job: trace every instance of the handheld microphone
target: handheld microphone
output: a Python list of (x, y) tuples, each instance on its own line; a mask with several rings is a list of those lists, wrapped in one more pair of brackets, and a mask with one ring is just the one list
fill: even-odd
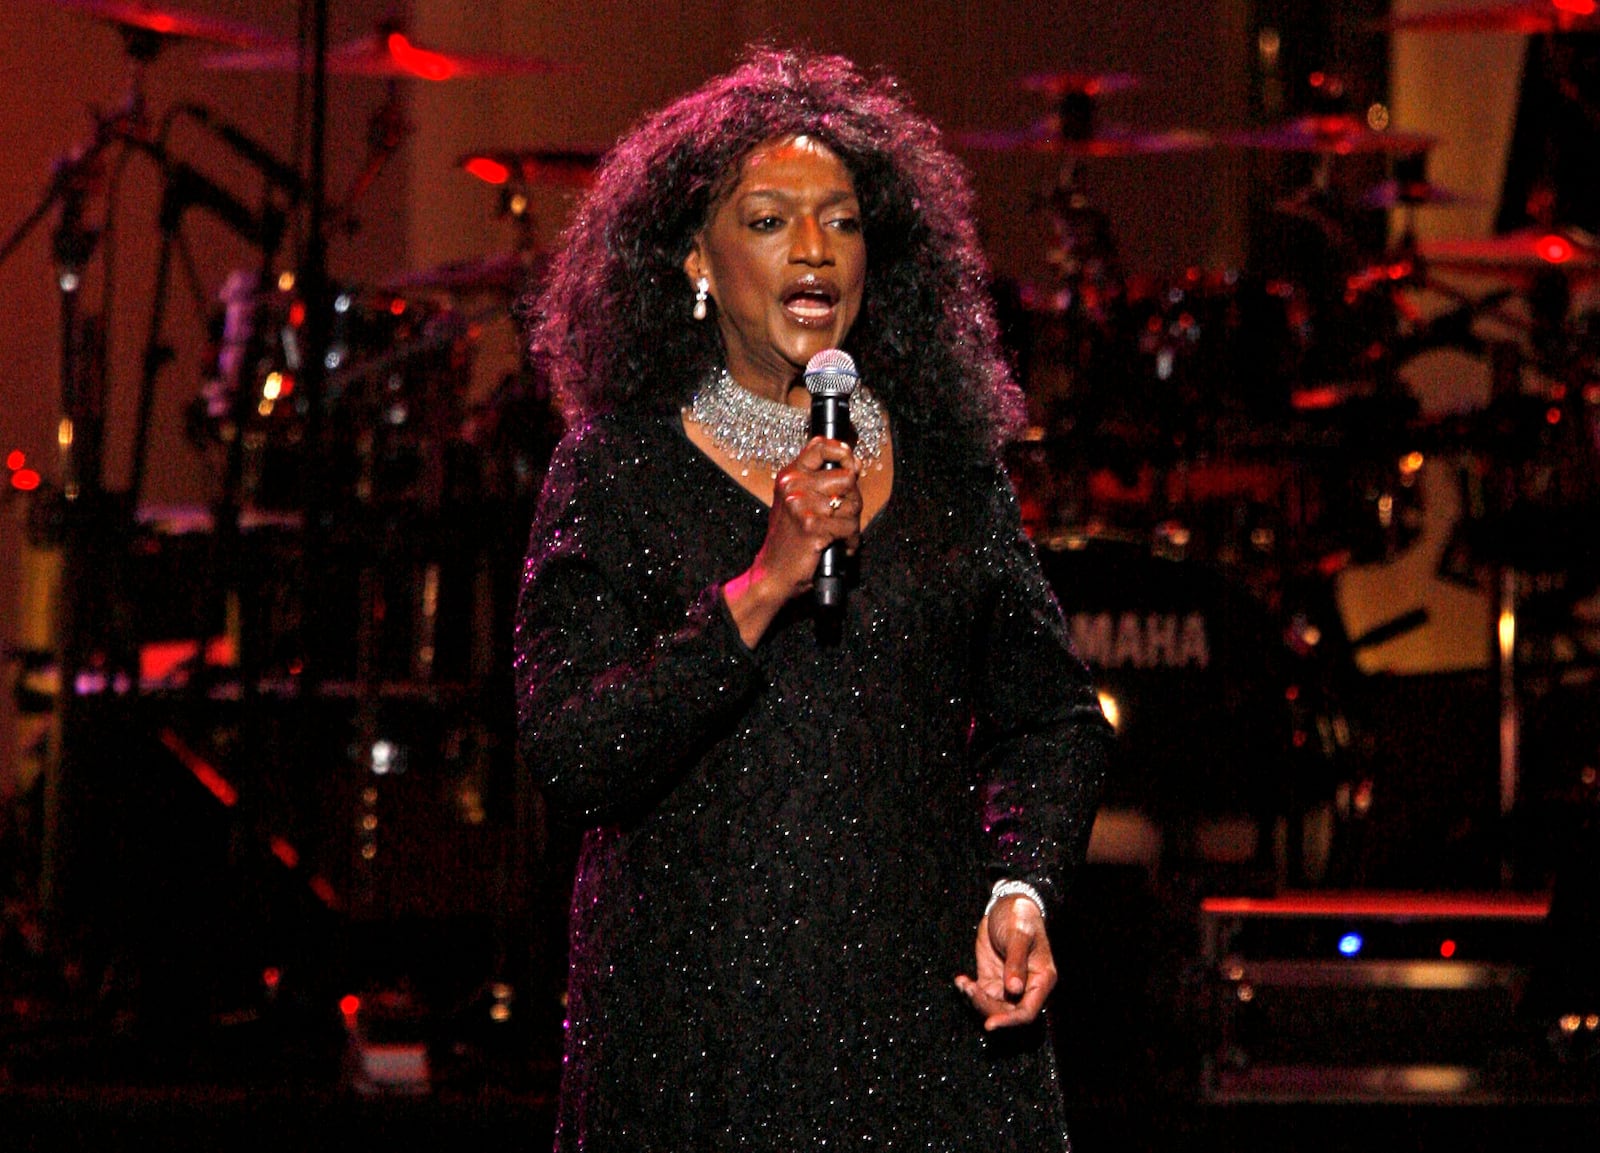
[[(852, 357), (839, 349), (828, 349), (814, 355), (807, 364), (803, 379), (812, 399), (810, 434), (855, 444), (856, 433), (849, 416), (849, 398), (859, 384), (859, 375)], [(814, 580), (814, 596), (817, 606), (830, 609), (841, 607), (845, 596), (844, 574), (847, 558), (845, 546), (837, 541), (826, 547), (819, 559)], [(838, 468), (838, 464), (828, 463), (823, 468)]]

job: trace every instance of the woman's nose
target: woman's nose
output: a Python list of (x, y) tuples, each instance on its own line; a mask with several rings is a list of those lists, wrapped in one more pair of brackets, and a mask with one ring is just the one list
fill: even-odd
[(832, 258), (827, 231), (816, 217), (804, 214), (797, 220), (791, 254), (791, 258), (799, 263), (814, 264), (826, 263)]

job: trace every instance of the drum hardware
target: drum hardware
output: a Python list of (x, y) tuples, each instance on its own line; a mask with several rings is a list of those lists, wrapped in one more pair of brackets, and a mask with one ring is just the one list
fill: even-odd
[(1581, 229), (1556, 227), (1527, 229), (1489, 238), (1449, 238), (1425, 239), (1419, 242), (1417, 252), (1431, 270), (1489, 277), (1514, 285), (1524, 292), (1531, 291), (1540, 276), (1559, 273), (1572, 287), (1586, 287), (1600, 280), (1600, 240)]
[(159, 7), (141, 0), (30, 0), (34, 3), (77, 13), (114, 26), (124, 37), (130, 56), (147, 61), (169, 44), (178, 41), (191, 41), (239, 49), (257, 47), (270, 43), (272, 39), (266, 32), (239, 22)]
[(1376, 29), (1386, 32), (1454, 33), (1507, 33), (1527, 35), (1546, 35), (1556, 33), (1578, 33), (1600, 30), (1600, 7), (1592, 0), (1519, 0), (1515, 2), (1479, 7), (1462, 7), (1390, 17), (1377, 22)]
[(1436, 138), (1421, 134), (1375, 129), (1364, 119), (1348, 113), (1338, 112), (1303, 116), (1269, 127), (1223, 134), (1218, 143), (1230, 146), (1271, 152), (1300, 153), (1336, 157), (1364, 155), (1405, 156), (1425, 152), (1437, 143)]
[(1359, 204), (1364, 208), (1380, 211), (1399, 209), (1413, 210), (1420, 207), (1437, 206), (1465, 206), (1479, 203), (1476, 198), (1463, 195), (1445, 186), (1434, 183), (1424, 177), (1420, 179), (1407, 179), (1399, 174), (1400, 161), (1410, 161), (1413, 157), (1404, 157), (1396, 162), (1396, 176), (1372, 186), (1359, 197)]
[(518, 253), (531, 254), (536, 250), (535, 217), (532, 211), (535, 189), (579, 191), (591, 185), (604, 150), (596, 148), (550, 148), (546, 149), (479, 149), (463, 154), (456, 162), (457, 168), (498, 190), (496, 216), (513, 221), (515, 228), (515, 248)]
[(1030, 74), (1019, 79), (1017, 86), (1047, 97), (1055, 103), (1052, 113), (1021, 129), (979, 130), (956, 133), (952, 139), (964, 146), (984, 151), (1037, 152), (1071, 158), (1132, 156), (1198, 150), (1209, 147), (1212, 142), (1207, 134), (1187, 130), (1143, 131), (1098, 124), (1098, 103), (1101, 98), (1130, 90), (1140, 85), (1139, 77), (1125, 73), (1092, 74), (1064, 71)]
[(464, 154), (456, 161), (456, 167), (492, 186), (524, 191), (534, 187), (547, 187), (580, 190), (593, 185), (595, 171), (605, 152), (599, 148), (536, 148), (532, 149), (477, 149)]
[[(371, 34), (329, 48), (324, 59), (327, 75), (390, 80), (426, 80), (431, 82), (544, 75), (572, 70), (572, 66), (541, 58), (495, 53), (449, 53), (426, 48), (410, 39), (397, 22), (384, 22)], [(212, 70), (281, 73), (305, 72), (309, 67), (309, 60), (298, 44), (282, 43), (207, 56), (201, 65)]]
[[(298, 712), (345, 689), (362, 702), (392, 694), (394, 682), (437, 694), (463, 676), (480, 686), (495, 674), (477, 639), (510, 626), (488, 619), (481, 552), (458, 556), (462, 524), (442, 524), (461, 423), (454, 394), (481, 319), (393, 294), (349, 293), (348, 317), (338, 318), (339, 291), (326, 277), (326, 236), (353, 221), (353, 208), (408, 129), (394, 101), (375, 117), (368, 163), (342, 204), (326, 202), (321, 157), (327, 103), (317, 88), (307, 176), (199, 105), (181, 105), (151, 127), (142, 86), (145, 68), (166, 46), (191, 40), (238, 48), (274, 43), (259, 32), (136, 4), (63, 0), (57, 6), (116, 24), (127, 43), (134, 81), (124, 107), (96, 118), (92, 137), (59, 162), (43, 201), (0, 248), (4, 260), (46, 216), (59, 209), (57, 285), (63, 296), (63, 493), (41, 493), (34, 505), (61, 506), (64, 603), (52, 630), (60, 653), (40, 655), (26, 683), (52, 688), (58, 736), (41, 771), (47, 847), (39, 878), (52, 950), (64, 946), (92, 878), (71, 867), (79, 847), (66, 806), (84, 787), (103, 738), (77, 693), (170, 695), (239, 702), (246, 729), (261, 725), (256, 702), (274, 694)], [(161, 311), (174, 257), (189, 263), (180, 224), (198, 207), (259, 251), (260, 267), (237, 275), (219, 327), (219, 364), (194, 428), (223, 443), (230, 457), (209, 531), (182, 546), (189, 561), (162, 591), (192, 593), (201, 619), (177, 629), (199, 638), (156, 641), (171, 679), (143, 686), (128, 679), (139, 654), (121, 670), (124, 620), (96, 602), (150, 540), (134, 524), (157, 376), (165, 362)], [(132, 487), (126, 494), (103, 492), (99, 422), (105, 407), (103, 336), (77, 297), (103, 236), (95, 215), (106, 172), (118, 152), (147, 156), (162, 171), (162, 254), (143, 370)], [(238, 595), (274, 574), (281, 581), (324, 596), (329, 568), (363, 549), (369, 572), (377, 555), (395, 556), (394, 536), (422, 535), (431, 553), (402, 557), (396, 582), (374, 594), (406, 634), (401, 642), (368, 633), (357, 640), (368, 649), (342, 687), (312, 662), (332, 616), (268, 590), (266, 608)], [(260, 452), (280, 440), (316, 475), (326, 466), (312, 444), (330, 442), (314, 425), (324, 413), (358, 432), (357, 485), (331, 500), (314, 474), (301, 502), (285, 510), (261, 498)], [(511, 57), (433, 55), (397, 34), (384, 44), (395, 67), (377, 67), (346, 54), (332, 65), (336, 75), (524, 76), (554, 67)], [(259, 208), (187, 161), (167, 132), (182, 117), (203, 125), (268, 182)], [(295, 517), (293, 527), (273, 537), (277, 553), (253, 574), (241, 545), (255, 515)], [(274, 257), (293, 220), (305, 247), (296, 253), (295, 274), (280, 283)], [(487, 262), (435, 287), (454, 291), (502, 272)], [(423, 505), (422, 523), (393, 515), (399, 505)], [(229, 662), (215, 644), (221, 604)], [(264, 755), (245, 744), (245, 773)], [(326, 44), (326, 3), (313, 22)], [(487, 514), (466, 529), (489, 537)]]
[(490, 295), (513, 298), (519, 295), (541, 262), (520, 251), (514, 251), (445, 262), (399, 276), (386, 282), (384, 288), (388, 291), (400, 294), (432, 292), (454, 297)]

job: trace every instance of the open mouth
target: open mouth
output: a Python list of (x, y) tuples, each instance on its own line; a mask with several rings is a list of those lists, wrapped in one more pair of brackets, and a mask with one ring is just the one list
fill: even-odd
[(839, 299), (839, 292), (834, 286), (812, 278), (807, 278), (788, 287), (782, 297), (783, 308), (797, 321), (808, 324), (824, 323), (831, 319)]

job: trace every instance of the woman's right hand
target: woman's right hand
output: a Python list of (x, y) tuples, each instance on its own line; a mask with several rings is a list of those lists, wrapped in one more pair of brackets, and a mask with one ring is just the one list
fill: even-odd
[(767, 535), (750, 568), (723, 586), (723, 595), (746, 646), (754, 648), (788, 600), (811, 590), (821, 552), (837, 540), (853, 555), (859, 545), (863, 504), (859, 486), (859, 464), (851, 447), (840, 441), (815, 436), (792, 462), (783, 468), (776, 477)]

